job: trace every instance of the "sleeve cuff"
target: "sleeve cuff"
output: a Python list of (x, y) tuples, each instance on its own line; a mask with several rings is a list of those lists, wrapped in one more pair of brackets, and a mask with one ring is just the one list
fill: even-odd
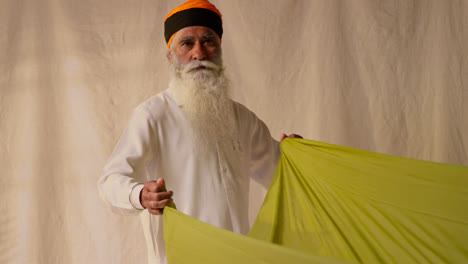
[(129, 197), (130, 202), (135, 209), (139, 209), (141, 210), (146, 209), (141, 205), (140, 200), (140, 193), (143, 188), (144, 184), (137, 184), (132, 187), (130, 192)]

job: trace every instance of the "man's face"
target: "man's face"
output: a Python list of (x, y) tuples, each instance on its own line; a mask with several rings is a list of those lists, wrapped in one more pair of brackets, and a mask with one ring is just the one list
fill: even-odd
[[(235, 123), (232, 103), (229, 97), (228, 88), (228, 82), (224, 74), (224, 69), (222, 65), (221, 49), (218, 37), (214, 31), (206, 27), (198, 26), (192, 26), (178, 31), (171, 42), (171, 48), (168, 54), (174, 75), (172, 77), (170, 86), (173, 96), (179, 104), (184, 105), (183, 110), (187, 117), (192, 123), (194, 130), (195, 142), (201, 143), (196, 147), (202, 151), (211, 151), (213, 146), (213, 142), (232, 142), (234, 137)], [(232, 149), (232, 145), (229, 145), (229, 149)]]
[[(174, 37), (171, 44), (171, 48), (175, 53), (169, 52), (169, 59), (172, 65), (173, 64), (178, 61), (179, 63), (186, 64), (194, 60), (201, 61), (207, 60), (216, 63), (220, 56), (220, 46), (219, 39), (215, 32), (209, 28), (201, 26), (193, 26), (184, 28), (178, 31)], [(174, 54), (177, 56), (177, 59), (173, 58)]]

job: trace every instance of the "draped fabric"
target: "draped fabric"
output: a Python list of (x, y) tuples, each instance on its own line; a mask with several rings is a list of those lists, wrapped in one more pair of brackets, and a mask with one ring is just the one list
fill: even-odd
[(176, 264), (205, 263), (209, 264), (222, 263), (232, 264), (237, 263), (266, 263), (271, 264), (280, 263), (341, 264), (346, 264), (346, 262), (331, 258), (316, 256), (292, 249), (276, 245), (238, 234), (218, 228), (176, 211), (171, 208), (166, 208), (164, 218), (166, 223), (164, 227), (168, 264)]
[(282, 154), (276, 173), (258, 217), (248, 237), (236, 234), (211, 226), (172, 210), (166, 210), (164, 218), (164, 230), (169, 264), (178, 263), (342, 263), (387, 263), (466, 263), (468, 259), (468, 209), (468, 167), (403, 158), (308, 140), (288, 139), (281, 143)]
[[(146, 244), (138, 217), (115, 215), (100, 201), (96, 185), (104, 165), (128, 121), (133, 109), (140, 103), (168, 87), (169, 72), (163, 22), (167, 14), (186, 0), (0, 0), (0, 263), (144, 263), (146, 259)], [(468, 166), (468, 0), (385, 0), (242, 0), (230, 1), (212, 0), (223, 15), (223, 60), (231, 80), (233, 97), (254, 112), (265, 122), (276, 139), (283, 133), (296, 133), (310, 139), (400, 156)], [(250, 208), (252, 218), (256, 217), (265, 191), (253, 188), (252, 199), (259, 206)]]

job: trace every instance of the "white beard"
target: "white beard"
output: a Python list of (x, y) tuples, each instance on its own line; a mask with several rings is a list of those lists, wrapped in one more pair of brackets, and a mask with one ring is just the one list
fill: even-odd
[[(217, 145), (223, 149), (232, 151), (234, 144), (237, 144), (237, 133), (233, 103), (229, 96), (228, 86), (228, 81), (224, 74), (224, 69), (220, 58), (216, 63), (208, 61), (194, 61), (186, 64), (178, 63), (176, 53), (171, 54), (176, 59), (172, 67), (173, 73), (170, 84), (170, 89), (177, 103), (181, 105), (182, 109), (193, 128), (193, 136), (196, 148), (200, 151), (210, 151)], [(201, 66), (205, 67), (205, 69), (196, 69)]]

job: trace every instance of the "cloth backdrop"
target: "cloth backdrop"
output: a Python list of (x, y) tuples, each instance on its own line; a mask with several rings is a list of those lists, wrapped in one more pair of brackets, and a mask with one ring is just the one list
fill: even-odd
[[(96, 182), (134, 107), (151, 95), (167, 88), (168, 76), (167, 50), (163, 36), (163, 20), (168, 12), (185, 1), (133, 0), (0, 0), (0, 200), (0, 263), (133, 263), (146, 261), (145, 243), (138, 218), (112, 214), (98, 198)], [(223, 14), (225, 32), (222, 43), (224, 60), (232, 82), (234, 98), (255, 112), (269, 127), (277, 139), (282, 132), (297, 133), (310, 139), (400, 156), (468, 166), (468, 1), (410, 0), (375, 1), (371, 0), (256, 0), (228, 1), (212, 0)], [(257, 192), (256, 200), (261, 202), (261, 193)]]

